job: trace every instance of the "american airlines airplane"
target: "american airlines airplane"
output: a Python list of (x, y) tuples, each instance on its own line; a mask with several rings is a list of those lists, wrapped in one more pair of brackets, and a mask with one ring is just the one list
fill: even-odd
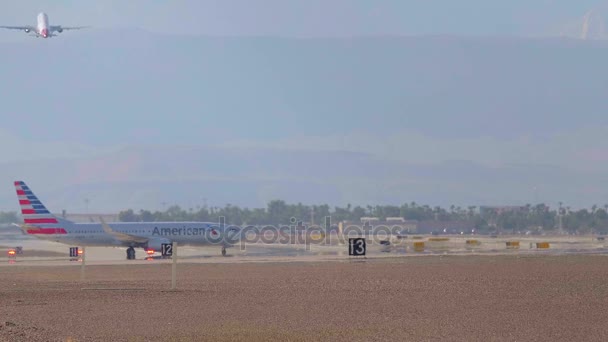
[(88, 28), (86, 26), (74, 27), (53, 26), (49, 25), (48, 15), (44, 13), (40, 13), (37, 17), (37, 26), (0, 26), (0, 28), (18, 30), (24, 30), (27, 34), (31, 32), (33, 36), (45, 38), (56, 36), (55, 32), (57, 33), (61, 33), (65, 30), (75, 30), (79, 29)]
[(180, 245), (201, 246), (216, 246), (221, 247), (222, 256), (226, 256), (226, 249), (239, 241), (240, 228), (235, 226), (226, 226), (222, 223), (196, 222), (147, 222), (125, 223), (106, 223), (100, 218), (101, 223), (75, 223), (51, 214), (23, 181), (15, 181), (14, 184), (21, 209), (24, 223), (18, 226), (27, 234), (46, 240), (77, 246), (96, 246), (127, 247), (127, 259), (135, 259), (135, 248), (143, 248), (149, 256), (161, 249), (162, 244), (176, 242)]

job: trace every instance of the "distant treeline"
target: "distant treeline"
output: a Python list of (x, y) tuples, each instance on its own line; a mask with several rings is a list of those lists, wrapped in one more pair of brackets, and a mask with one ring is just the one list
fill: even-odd
[[(588, 209), (572, 210), (567, 207), (553, 209), (544, 204), (515, 207), (481, 207), (471, 206), (464, 208), (457, 206), (446, 208), (419, 205), (414, 202), (397, 206), (361, 206), (331, 207), (327, 205), (317, 205), (289, 204), (281, 200), (270, 201), (267, 208), (256, 208), (252, 209), (229, 205), (222, 208), (216, 207), (204, 207), (185, 209), (178, 206), (172, 206), (163, 211), (155, 211), (141, 210), (137, 212), (131, 209), (119, 212), (119, 220), (125, 222), (152, 221), (206, 221), (217, 222), (220, 216), (225, 217), (228, 224), (245, 225), (291, 225), (291, 217), (308, 224), (313, 220), (315, 224), (323, 224), (325, 216), (330, 216), (333, 224), (343, 221), (360, 222), (362, 217), (376, 217), (383, 221), (388, 217), (400, 217), (407, 220), (452, 222), (459, 221), (466, 221), (480, 233), (499, 232), (525, 232), (530, 231), (535, 233), (562, 230), (569, 233), (608, 233), (608, 205), (601, 207), (595, 205)], [(0, 223), (11, 223), (21, 221), (16, 212), (0, 212)]]
[(562, 230), (569, 233), (608, 233), (608, 204), (601, 208), (596, 205), (589, 209), (571, 210), (567, 207), (552, 209), (544, 204), (515, 207), (485, 207), (469, 206), (465, 208), (454, 206), (443, 208), (437, 206), (419, 205), (414, 202), (396, 206), (391, 205), (331, 207), (327, 205), (317, 205), (289, 204), (281, 200), (270, 201), (267, 208), (258, 208), (252, 209), (229, 205), (222, 208), (217, 207), (209, 208), (205, 207), (185, 210), (177, 206), (171, 206), (167, 210), (154, 212), (143, 210), (136, 212), (128, 210), (119, 213), (120, 220), (125, 222), (146, 221), (217, 221), (219, 216), (224, 216), (228, 224), (245, 225), (289, 225), (292, 218), (309, 224), (314, 219), (314, 224), (323, 224), (325, 216), (331, 216), (332, 225), (342, 221), (360, 222), (362, 217), (376, 217), (383, 221), (388, 217), (400, 217), (407, 220), (452, 222), (459, 221), (466, 221), (480, 233), (501, 232), (539, 232)]
[(17, 223), (22, 221), (20, 217), (19, 218), (16, 212), (0, 212), (0, 224), (8, 224)]

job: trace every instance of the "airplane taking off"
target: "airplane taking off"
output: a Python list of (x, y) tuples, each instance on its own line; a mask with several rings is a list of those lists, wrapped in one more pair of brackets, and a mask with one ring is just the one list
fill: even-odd
[(24, 30), (27, 34), (31, 32), (33, 36), (37, 37), (48, 38), (52, 37), (57, 35), (54, 33), (61, 33), (65, 30), (74, 30), (87, 28), (87, 26), (72, 27), (54, 26), (49, 25), (49, 21), (47, 13), (40, 13), (37, 17), (37, 26), (0, 26), (0, 28), (18, 30)]
[(51, 214), (23, 181), (15, 181), (14, 184), (21, 209), (24, 223), (18, 226), (27, 234), (35, 236), (42, 239), (71, 245), (92, 246), (127, 247), (127, 259), (135, 259), (135, 248), (143, 248), (149, 256), (161, 250), (162, 245), (176, 242), (180, 245), (199, 246), (221, 246), (222, 255), (226, 256), (226, 248), (238, 242), (241, 228), (233, 226), (226, 226), (222, 223), (196, 222), (146, 222), (124, 223), (106, 223), (100, 218), (101, 223), (75, 223)]

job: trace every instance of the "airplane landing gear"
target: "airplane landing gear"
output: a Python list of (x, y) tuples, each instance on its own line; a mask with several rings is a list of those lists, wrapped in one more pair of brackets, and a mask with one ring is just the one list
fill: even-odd
[(222, 256), (223, 256), (225, 257), (227, 253), (226, 248), (227, 247), (222, 247), (221, 252)]
[(133, 247), (129, 247), (126, 252), (127, 254), (127, 260), (134, 260), (135, 258), (135, 249)]

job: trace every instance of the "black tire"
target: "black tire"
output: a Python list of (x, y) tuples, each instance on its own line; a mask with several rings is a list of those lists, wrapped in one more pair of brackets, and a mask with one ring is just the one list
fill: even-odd
[(130, 260), (134, 260), (135, 258), (135, 249), (133, 247), (129, 247), (127, 250), (127, 259)]

